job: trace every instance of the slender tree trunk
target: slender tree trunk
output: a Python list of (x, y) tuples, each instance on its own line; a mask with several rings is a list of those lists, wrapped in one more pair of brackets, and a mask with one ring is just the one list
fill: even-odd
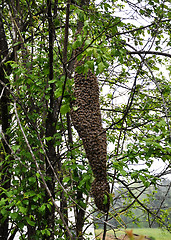
[[(7, 130), (9, 127), (9, 112), (8, 110), (9, 98), (7, 90), (1, 84), (0, 86), (0, 93), (1, 97), (0, 102), (1, 127), (5, 137), (5, 141), (3, 138), (1, 141), (1, 153), (0, 157), (1, 157), (0, 161), (4, 162), (3, 163), (0, 170), (2, 174), (1, 176), (0, 183), (0, 187), (4, 188), (4, 189), (8, 190), (10, 186), (10, 181), (11, 177), (9, 171), (10, 160), (9, 156), (10, 154), (10, 150), (8, 146), (9, 138), (8, 133), (7, 135)], [(0, 62), (8, 53), (8, 47), (4, 30), (3, 23), (1, 16), (0, 17)], [(2, 215), (0, 213), (0, 239), (5, 240), (8, 238), (8, 227), (9, 221), (8, 217), (4, 220)], [(8, 81), (5, 77), (4, 67), (2, 64), (0, 67), (0, 79), (7, 85)], [(7, 198), (5, 194), (1, 194), (1, 190), (0, 192), (0, 201), (2, 197), (3, 198)]]
[[(76, 235), (78, 240), (82, 240), (84, 239), (83, 234), (84, 219), (85, 215), (85, 211), (82, 209), (80, 209), (77, 205), (76, 207)], [(77, 201), (79, 204), (79, 200), (80, 202), (83, 198), (83, 193), (81, 191), (77, 190)]]
[[(46, 159), (46, 174), (49, 179), (47, 182), (48, 187), (51, 192), (53, 198), (55, 199), (55, 181), (53, 172), (50, 166), (49, 167), (48, 158), (53, 168), (57, 158), (54, 143), (54, 139), (53, 139), (56, 132), (56, 121), (54, 115), (54, 83), (50, 83), (51, 90), (50, 91), (50, 99), (48, 112), (46, 122), (46, 137), (51, 137), (52, 139), (48, 141), (47, 142), (47, 155), (48, 159)], [(51, 0), (47, 0), (48, 24), (49, 22), (49, 80), (53, 80), (53, 49), (54, 35), (54, 31), (52, 17), (52, 9)], [(53, 204), (50, 209), (46, 208), (46, 216), (45, 216), (47, 223), (47, 225), (51, 232), (51, 236), (45, 236), (45, 240), (53, 240), (54, 238), (55, 217), (55, 209)], [(48, 194), (45, 201), (48, 202), (49, 198)]]
[[(70, 4), (70, 0), (67, 1), (66, 9), (66, 13), (65, 30), (64, 40), (63, 57), (63, 74), (67, 74), (67, 68), (66, 64), (67, 60), (67, 51), (68, 41), (69, 25), (69, 18)], [(60, 199), (60, 209), (64, 216), (65, 221), (67, 224), (68, 226), (68, 213), (67, 204), (67, 200), (65, 196), (63, 189), (61, 192)], [(63, 175), (61, 169), (59, 169), (60, 173), (60, 180), (62, 183), (63, 177)], [(66, 239), (69, 239), (69, 235), (68, 235), (67, 231), (65, 231)], [(67, 120), (68, 118), (68, 112), (67, 114)], [(61, 226), (61, 230), (62, 228), (64, 226)], [(61, 164), (60, 165), (61, 167)]]

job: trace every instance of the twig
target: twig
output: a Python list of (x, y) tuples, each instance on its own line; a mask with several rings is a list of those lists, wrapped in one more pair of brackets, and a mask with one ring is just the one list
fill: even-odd
[(65, 226), (67, 231), (69, 235), (71, 240), (73, 240), (73, 237), (66, 223), (62, 214), (53, 197), (47, 185), (45, 180), (38, 163), (35, 157), (31, 147), (27, 138), (24, 131), (19, 118), (16, 105), (16, 101), (14, 99), (14, 108), (18, 124), (22, 133), (26, 144), (28, 148), (33, 160), (34, 160), (37, 170), (43, 182), (43, 184), (50, 198), (51, 198), (52, 202), (58, 213), (59, 214), (62, 221)]

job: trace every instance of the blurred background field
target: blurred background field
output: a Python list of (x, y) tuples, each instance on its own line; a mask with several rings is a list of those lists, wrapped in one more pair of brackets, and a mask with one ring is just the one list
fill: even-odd
[[(171, 233), (168, 232), (168, 231), (157, 228), (135, 228), (134, 230), (133, 228), (133, 233), (146, 236), (151, 238), (153, 240), (171, 240)], [(111, 230), (107, 232), (107, 235), (106, 240), (115, 239), (114, 236), (114, 232)], [(100, 240), (102, 235), (103, 230), (101, 229), (99, 229), (95, 230), (95, 232), (98, 240), (98, 235)], [(125, 234), (125, 230), (122, 230), (118, 231), (117, 229), (116, 234), (117, 238), (118, 237)]]

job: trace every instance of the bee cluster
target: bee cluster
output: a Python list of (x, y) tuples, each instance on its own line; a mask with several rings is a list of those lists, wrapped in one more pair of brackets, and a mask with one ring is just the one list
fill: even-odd
[[(92, 183), (92, 187), (91, 192), (94, 198), (97, 208), (102, 211), (107, 212), (109, 208), (109, 184), (107, 180), (107, 174), (106, 165), (107, 153), (106, 134), (102, 126), (99, 98), (99, 88), (97, 79), (94, 73), (90, 69), (86, 74), (75, 72), (74, 79), (75, 84), (75, 88), (74, 92), (75, 98), (74, 102), (72, 103), (71, 116), (72, 121), (74, 126), (83, 142), (84, 148), (95, 178), (94, 182)], [(84, 60), (78, 61), (76, 59), (75, 67), (80, 66), (84, 64)], [(106, 194), (106, 200), (104, 199)]]

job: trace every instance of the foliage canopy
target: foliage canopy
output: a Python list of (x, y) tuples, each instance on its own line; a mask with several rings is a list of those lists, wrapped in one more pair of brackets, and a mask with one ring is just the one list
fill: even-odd
[[(171, 4), (169, 0), (145, 0), (141, 1), (115, 0), (92, 1), (78, 0), (73, 1), (41, 0), (0, 0), (0, 122), (1, 126), (0, 155), (0, 238), (12, 240), (18, 232), (21, 239), (84, 239), (93, 239), (85, 234), (85, 230), (89, 223), (90, 217), (102, 222), (105, 216), (104, 230), (107, 226), (112, 229), (124, 226), (121, 216), (129, 216), (133, 221), (137, 221), (131, 208), (139, 208), (145, 212), (151, 227), (154, 221), (171, 232), (171, 226), (169, 221), (170, 207), (164, 204), (166, 197), (170, 190), (170, 181), (165, 184), (167, 189), (161, 200), (160, 205), (149, 204), (148, 199), (144, 194), (149, 187), (155, 190), (170, 173), (171, 147), (171, 127), (170, 123), (171, 109), (171, 83), (170, 79), (171, 71), (170, 61), (171, 55)], [(108, 151), (107, 162), (108, 179), (110, 183), (111, 210), (105, 215), (97, 210), (90, 196), (90, 189), (93, 178), (93, 174), (85, 154), (82, 143), (70, 120), (70, 114), (71, 104), (74, 99), (74, 72), (88, 74), (89, 69), (97, 76), (100, 88), (100, 100), (103, 123), (107, 136)], [(76, 36), (78, 21), (83, 22), (82, 33)], [(79, 62), (84, 58), (84, 63), (75, 69), (74, 64), (76, 58)], [(84, 46), (82, 52), (75, 56), (74, 49)], [(76, 221), (68, 217), (72, 209)], [(116, 219), (115, 224), (110, 224), (110, 219)]]

